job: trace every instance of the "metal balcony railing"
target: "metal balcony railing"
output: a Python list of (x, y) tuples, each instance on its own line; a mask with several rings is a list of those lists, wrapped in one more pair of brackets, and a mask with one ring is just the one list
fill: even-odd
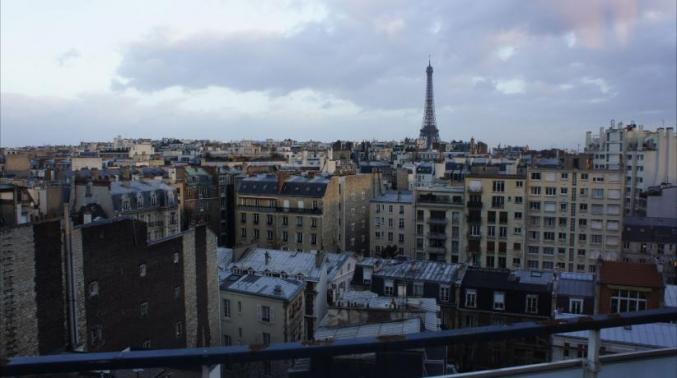
[(590, 339), (587, 359), (599, 362), (599, 333), (599, 329), (630, 325), (677, 321), (677, 308), (663, 308), (628, 313), (539, 321), (524, 322), (507, 325), (495, 325), (393, 336), (371, 337), (262, 345), (249, 345), (197, 348), (95, 353), (79, 353), (12, 358), (0, 365), (0, 376), (16, 376), (34, 374), (54, 374), (122, 369), (206, 367), (226, 363), (239, 363), (255, 361), (288, 360), (302, 358), (311, 358), (311, 376), (331, 376), (332, 358), (336, 356), (355, 354), (390, 352), (425, 347), (539, 336), (592, 329), (595, 336)]

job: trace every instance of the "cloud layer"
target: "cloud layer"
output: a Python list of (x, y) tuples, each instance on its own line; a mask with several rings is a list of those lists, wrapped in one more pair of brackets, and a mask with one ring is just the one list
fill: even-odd
[[(606, 125), (609, 119), (634, 120), (650, 127), (675, 123), (677, 34), (674, 1), (585, 1), (379, 2), (352, 1), (322, 4), (324, 15), (282, 31), (248, 29), (224, 32), (198, 29), (179, 37), (150, 25), (151, 34), (123, 45), (119, 62), (107, 93), (84, 93), (68, 101), (2, 93), (3, 145), (43, 143), (34, 139), (35, 129), (58, 132), (74, 129), (82, 133), (53, 139), (74, 142), (73, 137), (81, 134), (83, 139), (105, 139), (119, 133), (135, 136), (175, 136), (222, 139), (281, 137), (327, 139), (400, 138), (417, 135), (422, 111), (427, 56), (432, 55), (440, 132), (444, 139), (478, 137), (492, 144), (502, 143), (574, 147), (583, 140), (583, 131)], [(62, 65), (87, 52), (72, 49), (58, 59)]]

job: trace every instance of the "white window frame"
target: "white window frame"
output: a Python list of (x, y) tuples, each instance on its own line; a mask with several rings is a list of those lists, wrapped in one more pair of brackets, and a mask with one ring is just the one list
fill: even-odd
[[(581, 314), (583, 313), (584, 305), (584, 299), (580, 298), (570, 298), (569, 301), (569, 313), (574, 314)], [(578, 309), (577, 311), (575, 310)]]
[(449, 302), (450, 300), (450, 296), (451, 292), (450, 287), (449, 285), (440, 285), (440, 289), (439, 296), (441, 302)]
[(494, 291), (493, 296), (493, 309), (499, 311), (504, 311), (505, 309), (505, 292), (499, 291)]
[(526, 297), (525, 307), (525, 311), (526, 313), (537, 314), (538, 312), (538, 295), (532, 294), (527, 294)]
[(466, 289), (465, 292), (465, 307), (470, 308), (476, 308), (477, 306), (477, 291), (474, 289)]
[(230, 299), (223, 299), (222, 304), (223, 302), (223, 314), (225, 318), (231, 318), (231, 312)]
[(393, 280), (384, 280), (384, 295), (387, 296), (393, 296), (394, 294), (394, 284)]

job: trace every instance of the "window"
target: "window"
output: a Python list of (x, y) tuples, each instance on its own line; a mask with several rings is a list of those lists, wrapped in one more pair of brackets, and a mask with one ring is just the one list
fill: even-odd
[(477, 293), (475, 289), (466, 289), (465, 294), (465, 307), (470, 308), (476, 308), (477, 304)]
[(260, 232), (259, 229), (254, 229), (254, 233), (253, 238), (254, 240), (258, 240), (260, 236)]
[(538, 313), (538, 295), (528, 294), (526, 297), (526, 307), (525, 311), (528, 313), (532, 313), (534, 314)]
[(493, 196), (492, 199), (492, 208), (503, 208), (504, 206), (504, 202), (505, 200), (503, 196)]
[(223, 310), (224, 316), (225, 318), (229, 318), (231, 317), (231, 313), (230, 300), (228, 299), (224, 299), (223, 302)]
[(241, 213), (241, 223), (246, 223), (247, 219), (247, 214), (245, 213)]
[(311, 227), (313, 228), (317, 228), (317, 224), (318, 224), (317, 218), (311, 218)]
[(450, 294), (450, 287), (447, 285), (440, 285), (440, 301), (443, 302), (449, 302)]
[(301, 232), (297, 232), (296, 237), (296, 242), (299, 243), (303, 243), (303, 233)]
[(312, 245), (316, 245), (317, 243), (317, 235), (316, 233), (312, 233), (311, 236), (311, 243)]
[(514, 219), (517, 220), (521, 220), (522, 218), (522, 212), (515, 212), (514, 215)]
[(517, 181), (516, 180), (515, 185), (517, 188), (522, 188), (523, 186), (523, 181)]
[(493, 192), (504, 192), (504, 186), (505, 188), (504, 182), (505, 181), (493, 181)]
[(259, 214), (255, 213), (253, 216), (253, 224), (257, 225), (258, 223), (259, 225)]
[(181, 337), (183, 334), (183, 324), (180, 320), (179, 322), (176, 322), (175, 329), (175, 334), (177, 338)]
[(245, 239), (247, 236), (247, 232), (246, 228), (242, 227), (244, 228), (241, 228), (241, 238)]
[(259, 320), (263, 322), (267, 322), (267, 323), (271, 322), (271, 309), (269, 306), (261, 305), (259, 308)]
[(584, 300), (580, 298), (570, 298), (569, 301), (569, 313), (576, 314), (582, 314), (583, 312), (583, 306)]
[(263, 345), (270, 345), (271, 341), (271, 337), (270, 333), (263, 332), (262, 335), (262, 341)]
[(273, 240), (273, 232), (270, 230), (268, 230), (267, 233), (267, 240)]
[(90, 329), (90, 340), (91, 344), (97, 344), (101, 342), (102, 338), (102, 326), (100, 325), (96, 325)]
[(530, 193), (533, 195), (540, 195), (541, 193), (541, 187), (531, 187), (530, 189)]
[(149, 308), (149, 306), (148, 302), (142, 302), (140, 305), (140, 315), (143, 319), (144, 318), (148, 315)]
[(174, 289), (174, 298), (177, 300), (181, 298), (181, 288), (180, 286), (176, 286)]
[(523, 197), (521, 196), (516, 196), (514, 200), (515, 200), (515, 204), (522, 204), (523, 202)]
[(225, 346), (229, 346), (232, 345), (232, 340), (230, 336), (224, 334), (223, 336), (224, 344)]
[(273, 223), (273, 216), (269, 214), (265, 217), (267, 218), (266, 224), (267, 222), (267, 225), (272, 225)]
[(531, 179), (534, 180), (540, 180), (541, 178), (541, 173), (539, 172), (532, 172), (531, 175)]
[(546, 187), (545, 190), (545, 194), (549, 196), (555, 196), (557, 193), (557, 188), (555, 187)]
[(140, 264), (139, 267), (139, 276), (141, 277), (145, 277), (147, 272), (146, 264)]
[(301, 216), (297, 216), (296, 218), (297, 222), (296, 222), (299, 227), (303, 226), (303, 218)]
[(494, 292), (493, 307), (494, 310), (498, 310), (501, 311), (505, 310), (505, 293), (503, 292)]
[(91, 298), (99, 295), (99, 286), (97, 281), (92, 281), (89, 285), (89, 297)]
[(384, 283), (384, 295), (387, 296), (392, 296), (394, 292), (394, 285), (392, 280), (385, 280)]
[(413, 296), (416, 297), (422, 297), (424, 292), (424, 284), (421, 282), (414, 282), (413, 287)]
[(647, 307), (646, 293), (638, 291), (628, 290), (623, 290), (619, 289), (614, 291), (611, 298), (611, 311), (616, 313), (623, 312), (628, 312), (645, 310)]

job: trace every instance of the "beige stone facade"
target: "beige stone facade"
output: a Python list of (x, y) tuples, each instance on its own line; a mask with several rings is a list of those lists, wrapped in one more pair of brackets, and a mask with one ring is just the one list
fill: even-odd
[(415, 214), (414, 197), (412, 192), (388, 192), (373, 199), (370, 204), (370, 256), (389, 256), (400, 255), (414, 258), (416, 253), (415, 220)]
[(517, 269), (523, 266), (522, 258), (525, 246), (525, 198), (526, 177), (517, 175), (478, 175), (465, 177), (466, 205), (467, 245), (465, 261), (474, 266)]
[(623, 200), (624, 176), (621, 171), (542, 168), (530, 168), (528, 172), (525, 222), (527, 230), (526, 240), (525, 265), (526, 269), (555, 269), (572, 272), (594, 272), (597, 259), (616, 260), (620, 258), (623, 214)]
[(463, 253), (465, 248), (464, 205), (465, 194), (463, 187), (432, 186), (418, 188), (414, 191), (415, 211), (416, 259), (425, 260), (451, 262), (462, 262), (466, 259)]

